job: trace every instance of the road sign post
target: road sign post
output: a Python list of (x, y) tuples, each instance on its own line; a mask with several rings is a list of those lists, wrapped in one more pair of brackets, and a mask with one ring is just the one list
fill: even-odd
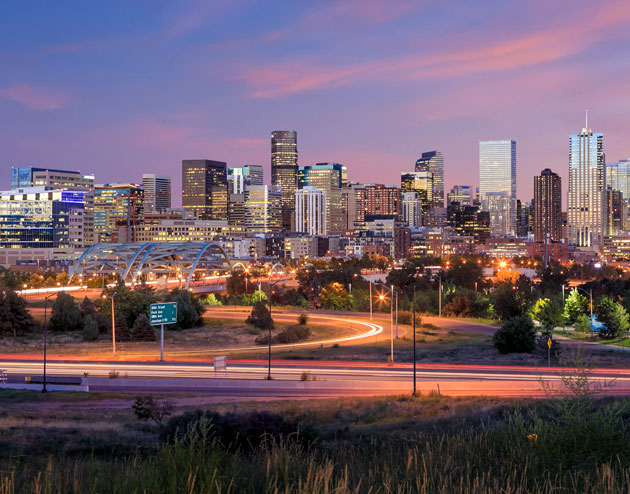
[(160, 361), (163, 362), (164, 332), (164, 324), (175, 324), (177, 321), (177, 303), (173, 302), (169, 303), (161, 303), (151, 304), (149, 317), (151, 326), (160, 325), (161, 329), (160, 336)]
[(547, 341), (548, 351), (548, 366), (550, 366), (550, 352), (552, 344), (552, 338), (550, 337), (549, 336)]

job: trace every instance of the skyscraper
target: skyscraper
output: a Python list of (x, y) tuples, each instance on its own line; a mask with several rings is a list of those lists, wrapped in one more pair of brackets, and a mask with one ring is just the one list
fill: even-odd
[(561, 177), (548, 168), (541, 171), (540, 175), (534, 177), (534, 238), (536, 242), (544, 242), (546, 233), (550, 241), (560, 242), (562, 238), (562, 218), (561, 195)]
[(148, 213), (160, 213), (165, 212), (171, 208), (171, 179), (169, 176), (153, 174), (143, 174), (142, 178), (142, 182), (144, 193), (144, 211)]
[(272, 132), (271, 141), (271, 181), (272, 185), (280, 187), (282, 191), (282, 226), (284, 230), (288, 231), (292, 230), (295, 204), (295, 192), (297, 188), (298, 157), (297, 140), (297, 131), (276, 130)]
[[(105, 184), (95, 186), (94, 195), (94, 230), (98, 242), (134, 242), (131, 237), (132, 227), (142, 221), (144, 213), (144, 207), (143, 188), (137, 184)], [(124, 229), (122, 236), (119, 236), (119, 226)]]
[(606, 233), (607, 214), (605, 193), (606, 187), (605, 159), (602, 133), (593, 133), (591, 129), (584, 127), (581, 133), (569, 135), (569, 180), (567, 213), (568, 233), (568, 242), (579, 247), (594, 247), (601, 244)]
[[(506, 231), (502, 234), (513, 235), (516, 229), (516, 140), (500, 140), (498, 141), (479, 141), (479, 178), (480, 182), (479, 195), (483, 210), (490, 212), (491, 232), (494, 236), (497, 232)], [(495, 209), (503, 203), (508, 210), (500, 212)], [(507, 200), (501, 201), (497, 200), (500, 194), (504, 195)], [(500, 224), (493, 225), (493, 221), (500, 221)], [(490, 202), (492, 202), (493, 211), (490, 210)], [(487, 197), (492, 193), (492, 198)]]
[(326, 192), (326, 218), (327, 224), (326, 229), (327, 235), (338, 235), (343, 233), (344, 223), (342, 189), (347, 182), (347, 172), (345, 166), (335, 163), (319, 163), (314, 165), (299, 167), (298, 176), (298, 187), (301, 189), (308, 186), (314, 187), (318, 190)]
[(183, 208), (195, 213), (198, 219), (228, 221), (228, 201), (227, 166), (225, 162), (200, 159), (201, 160), (182, 160), (182, 204)]
[(402, 205), (402, 220), (406, 223), (409, 228), (422, 227), (423, 215), (422, 202), (418, 192), (413, 191), (411, 192), (403, 192), (401, 201)]
[(244, 215), (244, 222), (248, 232), (253, 234), (260, 233), (270, 233), (282, 231), (281, 216), (281, 191), (279, 187), (264, 185), (252, 185), (245, 190)]
[(263, 172), (263, 167), (260, 165), (246, 165), (240, 168), (228, 168), (228, 176), (229, 192), (232, 194), (242, 194), (246, 186), (251, 185), (264, 185)]
[(432, 195), (433, 207), (444, 208), (444, 159), (443, 154), (439, 151), (430, 151), (422, 153), (422, 156), (416, 162), (415, 167), (415, 171), (420, 172), (431, 172), (433, 175), (433, 184)]
[(606, 185), (614, 191), (620, 191), (623, 196), (623, 230), (630, 230), (630, 159), (625, 159), (615, 162), (606, 162)]

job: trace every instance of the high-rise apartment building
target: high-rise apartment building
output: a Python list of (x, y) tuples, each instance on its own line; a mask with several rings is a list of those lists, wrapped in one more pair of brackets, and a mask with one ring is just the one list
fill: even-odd
[[(131, 237), (132, 227), (142, 221), (144, 213), (144, 198), (142, 186), (136, 184), (106, 184), (95, 186), (94, 195), (94, 229), (97, 242), (134, 242)], [(124, 234), (121, 238), (118, 234), (119, 227), (124, 229)]]
[(144, 192), (144, 211), (148, 213), (161, 213), (171, 209), (171, 179), (169, 176), (153, 174), (142, 174), (142, 184)]
[(264, 185), (264, 180), (263, 167), (260, 165), (246, 165), (240, 168), (228, 168), (228, 176), (229, 192), (235, 194), (242, 194), (244, 191), (246, 186), (253, 185)]
[(569, 182), (567, 212), (568, 234), (569, 244), (581, 247), (593, 248), (601, 244), (606, 233), (607, 220), (606, 201), (606, 179), (603, 134), (599, 133), (593, 133), (591, 129), (583, 128), (579, 134), (571, 134), (569, 140)]
[(59, 248), (68, 247), (81, 248), (89, 245), (84, 236), (84, 214), (87, 195), (91, 195), (91, 191), (62, 190), (41, 186), (22, 188), (0, 193), (0, 248)]
[[(491, 230), (493, 235), (497, 232), (505, 232), (500, 235), (514, 235), (516, 230), (516, 140), (498, 140), (496, 141), (480, 141), (479, 146), (479, 197), (484, 211), (490, 212)], [(490, 202), (494, 209), (501, 204), (505, 205), (506, 210), (502, 212), (496, 210), (490, 211)], [(499, 195), (503, 195), (506, 200), (499, 200)], [(501, 222), (493, 225), (493, 221)], [(492, 193), (492, 198), (487, 197)]]
[(182, 204), (183, 208), (192, 212), (196, 215), (197, 219), (226, 221), (228, 217), (228, 200), (227, 167), (225, 162), (200, 159), (202, 160), (182, 160)]
[(282, 212), (281, 208), (282, 200), (281, 189), (275, 186), (261, 185), (253, 185), (246, 188), (245, 192), (244, 211), (244, 223), (248, 233), (253, 234), (264, 234), (282, 231)]
[(623, 193), (620, 191), (608, 187), (606, 191), (606, 204), (607, 218), (606, 222), (607, 228), (607, 235), (611, 235), (611, 236), (619, 234), (623, 229), (625, 217), (625, 213)]
[(519, 200), (517, 200), (517, 211), (516, 232), (516, 236), (521, 237), (527, 237), (533, 230), (533, 200), (530, 202), (522, 202)]
[(296, 191), (295, 220), (295, 231), (317, 236), (328, 236), (327, 225), (327, 193), (323, 190), (319, 190), (313, 186), (306, 186)]
[(540, 175), (534, 177), (534, 200), (533, 204), (534, 216), (534, 238), (536, 242), (544, 242), (547, 234), (549, 241), (560, 242), (562, 239), (561, 177), (548, 168), (541, 171)]
[(410, 192), (403, 192), (401, 201), (402, 205), (402, 219), (404, 223), (406, 223), (409, 228), (421, 227), (423, 220), (423, 205), (419, 192), (414, 191)]
[(393, 216), (400, 217), (400, 188), (393, 185), (375, 184), (355, 184), (350, 187), (353, 192), (348, 200), (351, 201), (354, 197), (354, 206), (349, 202), (348, 209), (355, 212), (354, 221), (363, 222), (366, 216)]
[(427, 214), (435, 207), (435, 202), (433, 197), (434, 183), (434, 177), (432, 172), (428, 171), (418, 171), (414, 172), (405, 172), (401, 173), (401, 193), (412, 192), (417, 192), (422, 205), (423, 213)]
[(458, 203), (462, 206), (469, 206), (473, 205), (474, 198), (473, 187), (469, 185), (455, 185), (447, 195), (447, 206), (454, 202)]
[(298, 189), (310, 186), (326, 193), (326, 227), (327, 235), (338, 235), (343, 233), (344, 227), (343, 199), (342, 190), (347, 183), (347, 171), (345, 166), (335, 163), (319, 163), (314, 165), (299, 167), (298, 174)]
[(433, 177), (432, 200), (433, 202), (432, 207), (443, 208), (444, 206), (444, 159), (443, 154), (439, 151), (422, 152), (422, 156), (416, 162), (415, 167), (415, 171), (420, 172), (431, 172)]
[(297, 188), (298, 159), (297, 138), (297, 131), (276, 130), (272, 132), (271, 141), (271, 183), (275, 186), (280, 187), (282, 192), (282, 226), (285, 231), (291, 231), (294, 220), (295, 192)]

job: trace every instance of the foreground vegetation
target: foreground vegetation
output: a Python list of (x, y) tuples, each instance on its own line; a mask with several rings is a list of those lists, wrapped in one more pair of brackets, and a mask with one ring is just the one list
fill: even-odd
[[(94, 396), (87, 401), (85, 410), (74, 400), (64, 413), (53, 407), (29, 408), (29, 396), (0, 394), (0, 402), (6, 403), (0, 419), (0, 494), (43, 492), (50, 493), (393, 493), (626, 493), (630, 488), (630, 399), (594, 398), (587, 378), (581, 385), (577, 378), (567, 383), (565, 397), (558, 399), (501, 402), (490, 398), (452, 399), (436, 395), (414, 398), (406, 396), (372, 399), (350, 399), (258, 404), (215, 405), (196, 412), (179, 413), (160, 425), (136, 421), (130, 408), (108, 408), (106, 400), (100, 413), (107, 418), (107, 423), (93, 424)], [(44, 413), (57, 419), (41, 421)], [(42, 398), (30, 405), (42, 406)]]

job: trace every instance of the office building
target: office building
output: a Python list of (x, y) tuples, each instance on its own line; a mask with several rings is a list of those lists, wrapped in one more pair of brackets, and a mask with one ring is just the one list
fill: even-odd
[[(96, 242), (133, 242), (131, 227), (138, 224), (143, 220), (144, 210), (144, 196), (142, 187), (137, 184), (106, 184), (94, 186), (94, 227)], [(125, 228), (125, 233), (122, 238), (119, 238), (119, 227)]]
[(225, 162), (200, 159), (202, 160), (182, 160), (182, 208), (195, 213), (197, 219), (224, 221), (228, 219), (228, 200), (227, 167)]
[(272, 132), (271, 139), (271, 182), (273, 186), (279, 187), (282, 192), (282, 227), (286, 232), (292, 229), (294, 220), (295, 192), (297, 188), (298, 160), (297, 137), (297, 131), (276, 130)]
[[(514, 235), (516, 230), (516, 142), (512, 140), (500, 140), (496, 141), (479, 141), (479, 177), (480, 181), (479, 192), (479, 198), (484, 210), (490, 212), (491, 232), (503, 232), (507, 235)], [(494, 208), (504, 204), (506, 209), (502, 213), (496, 210), (490, 211), (487, 206), (491, 204)], [(506, 200), (498, 200), (498, 195), (502, 194)], [(493, 198), (488, 198), (488, 194), (492, 194)], [(500, 224), (492, 223), (499, 220)]]
[(581, 247), (595, 248), (601, 244), (606, 233), (607, 217), (605, 192), (606, 188), (606, 180), (603, 135), (585, 127), (579, 134), (572, 134), (569, 138), (569, 181), (567, 210), (568, 238), (569, 244)]
[(433, 173), (429, 171), (418, 171), (414, 172), (405, 172), (401, 173), (401, 193), (412, 192), (417, 192), (422, 205), (423, 214), (429, 214), (430, 210), (435, 207), (435, 202), (433, 197), (434, 181)]
[(327, 226), (327, 193), (323, 190), (319, 190), (313, 186), (306, 186), (296, 191), (295, 220), (295, 231), (316, 236), (324, 236), (328, 235)]
[(482, 196), (482, 210), (489, 213), (490, 223), (490, 232), (491, 236), (502, 236), (515, 235), (516, 212), (512, 209), (516, 207), (516, 203), (506, 192), (489, 192)]
[(448, 225), (453, 228), (458, 235), (464, 237), (472, 237), (476, 243), (484, 243), (490, 235), (490, 217), (488, 212), (481, 211), (480, 206), (474, 205), (461, 205), (456, 202), (452, 202), (447, 209)]
[(345, 166), (335, 163), (319, 163), (314, 165), (299, 167), (298, 174), (298, 188), (311, 187), (326, 193), (326, 235), (338, 235), (344, 232), (344, 223), (343, 200), (342, 189), (347, 183), (347, 172)]
[(80, 191), (60, 190), (49, 187), (27, 187), (0, 193), (0, 248), (79, 248), (88, 246), (84, 236), (84, 214), (86, 201), (89, 191)]
[(275, 186), (259, 185), (251, 185), (245, 191), (244, 214), (244, 223), (248, 234), (272, 233), (282, 231), (282, 192), (280, 188)]
[(415, 171), (420, 172), (428, 172), (432, 173), (433, 179), (432, 197), (433, 203), (433, 207), (442, 208), (444, 207), (444, 159), (443, 154), (439, 151), (423, 152), (421, 158), (416, 161), (415, 167)]
[(366, 216), (400, 216), (400, 188), (393, 185), (375, 184), (354, 184), (349, 188), (352, 190), (355, 203), (353, 207), (350, 203), (347, 208), (350, 210), (354, 207), (355, 213), (355, 221), (364, 221)]
[(401, 201), (402, 205), (402, 221), (410, 228), (422, 227), (423, 218), (423, 206), (418, 192), (413, 191), (411, 192), (403, 192)]
[(474, 201), (474, 194), (472, 186), (468, 185), (455, 185), (447, 195), (447, 206), (454, 202), (458, 203), (461, 206), (472, 206)]
[(548, 235), (548, 241), (559, 242), (562, 240), (562, 234), (561, 177), (548, 168), (541, 171), (540, 175), (534, 177), (534, 200), (533, 204), (534, 216), (533, 227), (534, 225), (534, 240), (537, 242), (545, 242), (545, 235)]
[(228, 176), (229, 192), (235, 194), (242, 194), (244, 191), (246, 186), (253, 185), (264, 185), (263, 167), (260, 165), (246, 165), (240, 168), (228, 168)]
[[(530, 203), (517, 200), (516, 236), (521, 237), (528, 237), (531, 232), (533, 232), (533, 199)], [(561, 238), (565, 238), (563, 235)]]
[(144, 192), (144, 211), (150, 213), (161, 213), (171, 209), (171, 178), (165, 175), (149, 174), (142, 174), (142, 184)]

